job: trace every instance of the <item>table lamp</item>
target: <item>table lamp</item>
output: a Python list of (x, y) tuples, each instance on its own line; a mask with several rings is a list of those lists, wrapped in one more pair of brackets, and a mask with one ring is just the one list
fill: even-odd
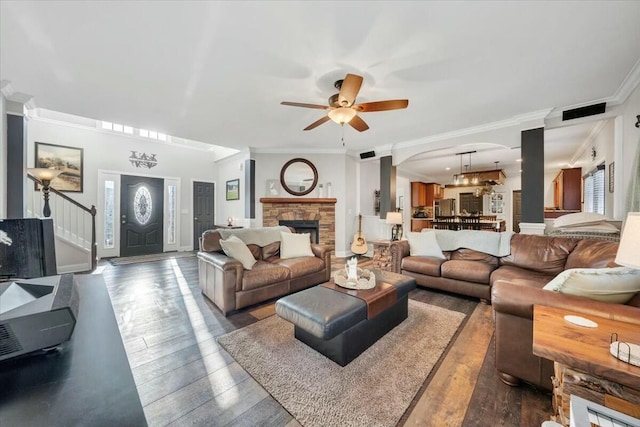
[(392, 235), (391, 240), (394, 241), (400, 240), (402, 236), (402, 212), (388, 212), (386, 218), (386, 224), (393, 224), (392, 231)]
[(615, 263), (629, 268), (640, 269), (640, 212), (629, 212), (626, 219), (622, 232)]

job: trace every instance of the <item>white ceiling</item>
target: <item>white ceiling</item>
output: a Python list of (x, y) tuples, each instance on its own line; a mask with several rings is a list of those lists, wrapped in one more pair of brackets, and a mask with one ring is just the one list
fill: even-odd
[[(357, 102), (402, 98), (411, 100), (406, 110), (361, 114), (371, 129), (360, 134), (348, 126), (344, 130), (345, 148), (357, 152), (406, 143), (546, 109), (565, 107), (613, 97), (640, 58), (640, 1), (572, 2), (458, 2), (268, 1), (256, 2), (100, 1), (5, 1), (0, 2), (1, 24), (0, 76), (16, 95), (29, 94), (37, 107), (158, 131), (183, 138), (239, 149), (249, 146), (258, 150), (342, 150), (342, 128), (331, 121), (307, 133), (301, 130), (322, 116), (324, 111), (280, 106), (281, 100), (322, 104), (336, 91), (332, 82), (351, 72), (365, 77)], [(471, 167), (492, 167), (494, 160), (513, 164), (520, 150), (487, 150), (487, 145), (477, 145)], [(458, 146), (444, 153), (459, 169)], [(433, 167), (433, 162), (414, 163), (421, 172)], [(588, 136), (594, 123), (575, 131)]]

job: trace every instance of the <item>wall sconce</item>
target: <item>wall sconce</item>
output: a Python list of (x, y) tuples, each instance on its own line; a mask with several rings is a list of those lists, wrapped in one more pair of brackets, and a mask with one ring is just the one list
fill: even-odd
[(392, 231), (392, 235), (391, 240), (394, 241), (400, 240), (402, 237), (402, 212), (388, 212), (386, 218), (386, 224), (393, 224)]
[(52, 169), (44, 168), (28, 168), (27, 173), (31, 176), (35, 178), (41, 183), (42, 187), (42, 191), (44, 199), (44, 203), (43, 212), (44, 217), (50, 217), (51, 211), (49, 204), (49, 196), (50, 184), (52, 180), (62, 173), (62, 171), (51, 168)]

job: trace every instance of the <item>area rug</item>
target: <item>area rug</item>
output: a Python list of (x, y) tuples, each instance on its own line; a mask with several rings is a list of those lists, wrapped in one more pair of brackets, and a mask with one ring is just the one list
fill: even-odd
[(347, 366), (341, 367), (319, 353), (294, 338), (294, 326), (276, 315), (218, 338), (218, 342), (228, 351), (235, 360), (305, 427), (326, 426), (395, 426), (456, 332), (464, 318), (464, 314), (409, 300), (409, 317)]
[(155, 254), (143, 255), (126, 257), (111, 258), (107, 260), (114, 266), (147, 262), (164, 261), (162, 260), (172, 259), (194, 257), (196, 256), (196, 252), (194, 251), (192, 252), (167, 252)]

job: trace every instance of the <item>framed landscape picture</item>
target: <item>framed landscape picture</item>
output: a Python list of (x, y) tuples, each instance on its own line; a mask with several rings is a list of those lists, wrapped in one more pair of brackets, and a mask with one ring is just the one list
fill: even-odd
[(239, 191), (239, 179), (236, 179), (232, 180), (226, 181), (226, 200), (239, 200), (240, 196)]
[(39, 142), (35, 142), (35, 167), (40, 168), (54, 168), (63, 172), (52, 181), (50, 186), (58, 191), (71, 192), (83, 192), (83, 149), (81, 148), (58, 145)]

